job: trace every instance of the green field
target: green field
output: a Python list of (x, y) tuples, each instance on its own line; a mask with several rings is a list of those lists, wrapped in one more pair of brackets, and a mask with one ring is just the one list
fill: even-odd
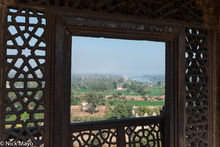
[(133, 92), (133, 91), (129, 93), (128, 94), (127, 90), (117, 91), (119, 90), (110, 90), (110, 92), (106, 93), (103, 94), (106, 95), (112, 95), (114, 93), (122, 92), (122, 95), (127, 96), (133, 96), (140, 95), (136, 92)]
[[(105, 96), (106, 95), (112, 95), (114, 93), (122, 92), (122, 95), (127, 96), (136, 96), (140, 95), (140, 94), (134, 91), (132, 91), (128, 93), (128, 91), (126, 90), (119, 91), (114, 89), (112, 89), (108, 92), (103, 92)], [(146, 90), (146, 96), (160, 96), (165, 95), (165, 89), (148, 89), (150, 90)], [(75, 90), (77, 91), (72, 91), (72, 95), (80, 95), (84, 93), (93, 92), (92, 90)]]
[(165, 89), (148, 89), (150, 90), (146, 90), (146, 95), (151, 96), (158, 96), (165, 95)]
[(120, 101), (115, 100), (111, 101), (106, 102), (109, 104), (116, 105), (117, 103), (124, 102), (128, 104), (130, 104), (136, 106), (164, 106), (165, 104), (165, 102), (163, 101), (153, 101), (155, 102), (149, 101)]

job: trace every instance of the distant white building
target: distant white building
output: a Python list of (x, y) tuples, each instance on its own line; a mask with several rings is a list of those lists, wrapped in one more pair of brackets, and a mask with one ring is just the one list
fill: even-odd
[(123, 90), (127, 90), (127, 88), (123, 88), (122, 84), (117, 84), (117, 89), (115, 89), (120, 91)]
[(122, 84), (117, 84), (117, 90), (124, 90), (122, 86)]
[(89, 104), (87, 102), (83, 101), (82, 104), (82, 110), (84, 111), (89, 109)]

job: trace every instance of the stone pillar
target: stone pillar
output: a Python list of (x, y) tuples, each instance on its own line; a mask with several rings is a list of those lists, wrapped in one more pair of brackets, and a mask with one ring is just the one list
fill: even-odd
[(3, 118), (3, 92), (2, 94), (3, 88), (3, 77), (2, 79), (3, 75), (3, 36), (4, 20), (4, 6), (2, 2), (2, 0), (0, 0), (0, 121), (1, 119), (0, 124), (0, 141), (4, 140), (3, 139), (3, 120), (2, 122)]
[[(216, 102), (216, 106), (217, 110), (215, 115), (216, 117), (216, 122), (215, 120), (216, 125), (216, 129), (215, 127), (216, 133), (215, 131), (216, 135), (216, 138), (215, 136), (216, 140), (216, 145), (214, 146), (219, 147), (220, 145), (220, 20), (219, 18), (219, 23), (216, 30), (216, 39), (215, 37), (216, 45), (216, 57), (217, 61), (216, 59), (217, 71), (216, 73), (217, 77), (217, 89)], [(219, 13), (219, 17), (220, 19), (220, 15)]]

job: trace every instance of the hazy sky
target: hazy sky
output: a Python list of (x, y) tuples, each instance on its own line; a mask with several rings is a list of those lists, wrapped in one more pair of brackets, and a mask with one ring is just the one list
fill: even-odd
[(133, 40), (111, 39), (101, 38), (83, 37), (72, 37), (72, 73), (98, 73), (121, 74), (165, 74), (165, 42), (140, 41)]

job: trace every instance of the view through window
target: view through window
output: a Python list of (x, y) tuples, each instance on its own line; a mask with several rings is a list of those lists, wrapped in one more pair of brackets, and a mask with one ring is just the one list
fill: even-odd
[(74, 123), (91, 121), (110, 120), (128, 118), (144, 117), (151, 116), (160, 115), (160, 111), (165, 104), (165, 43), (163, 42), (144, 41), (134, 40), (112, 39), (89, 37), (72, 37), (72, 53), (71, 88), (71, 122)]

